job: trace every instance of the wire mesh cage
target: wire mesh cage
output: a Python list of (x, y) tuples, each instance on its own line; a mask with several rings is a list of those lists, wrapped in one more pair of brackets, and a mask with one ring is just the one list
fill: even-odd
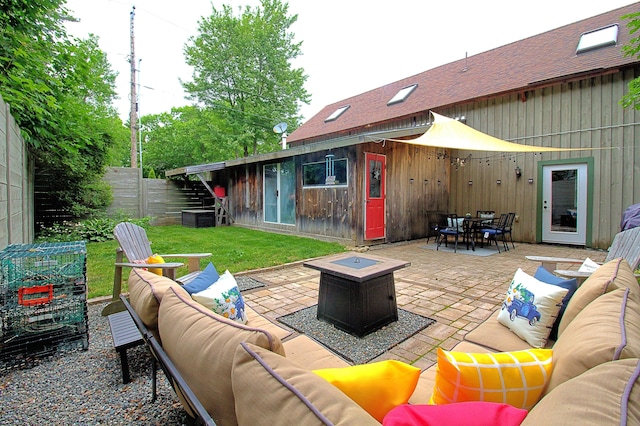
[(50, 354), (57, 351), (67, 351), (77, 349), (88, 349), (89, 340), (88, 331), (88, 319), (86, 299), (86, 244), (82, 241), (59, 243), (23, 244), (10, 245), (0, 252), (0, 371), (18, 364), (28, 364), (30, 359)]

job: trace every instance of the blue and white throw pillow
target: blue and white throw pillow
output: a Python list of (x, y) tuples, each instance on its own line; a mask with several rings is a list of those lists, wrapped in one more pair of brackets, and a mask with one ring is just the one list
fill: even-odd
[(527, 274), (519, 268), (516, 272), (511, 282), (497, 318), (500, 323), (508, 328), (531, 346), (537, 348), (544, 348), (555, 320), (560, 310), (562, 300), (568, 292), (566, 288), (544, 283)]
[(192, 294), (192, 298), (196, 301), (214, 312), (227, 318), (241, 323), (246, 324), (247, 320), (244, 301), (236, 281), (232, 274), (227, 270), (216, 282), (204, 290)]

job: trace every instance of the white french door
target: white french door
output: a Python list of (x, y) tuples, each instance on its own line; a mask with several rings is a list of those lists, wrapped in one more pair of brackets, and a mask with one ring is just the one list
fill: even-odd
[(550, 165), (542, 167), (543, 176), (542, 201), (542, 242), (578, 245), (586, 245), (587, 219), (587, 201), (588, 187), (587, 176), (588, 168), (586, 163), (570, 164)]

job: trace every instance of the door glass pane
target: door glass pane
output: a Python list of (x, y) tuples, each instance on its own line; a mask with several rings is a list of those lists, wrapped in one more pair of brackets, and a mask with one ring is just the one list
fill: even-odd
[(369, 198), (381, 198), (381, 177), (382, 161), (372, 160), (369, 163)]
[(289, 224), (295, 224), (295, 170), (293, 161), (288, 161), (280, 164), (280, 223)]
[(567, 170), (557, 170), (551, 172), (551, 178), (552, 182), (551, 187), (552, 210), (551, 227), (551, 231), (572, 232), (577, 232), (577, 200), (578, 189), (577, 184), (577, 169), (569, 169)]
[(272, 164), (264, 166), (264, 218), (265, 222), (277, 222), (277, 206), (278, 194), (277, 190), (278, 170), (277, 164)]

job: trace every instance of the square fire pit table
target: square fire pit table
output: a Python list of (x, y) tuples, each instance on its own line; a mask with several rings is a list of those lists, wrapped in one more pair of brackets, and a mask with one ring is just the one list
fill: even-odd
[(393, 271), (410, 266), (410, 262), (385, 258), (368, 254), (350, 252), (305, 262), (302, 265), (321, 271), (317, 311), (317, 319), (326, 321), (343, 330), (357, 336), (362, 337), (398, 319)]

